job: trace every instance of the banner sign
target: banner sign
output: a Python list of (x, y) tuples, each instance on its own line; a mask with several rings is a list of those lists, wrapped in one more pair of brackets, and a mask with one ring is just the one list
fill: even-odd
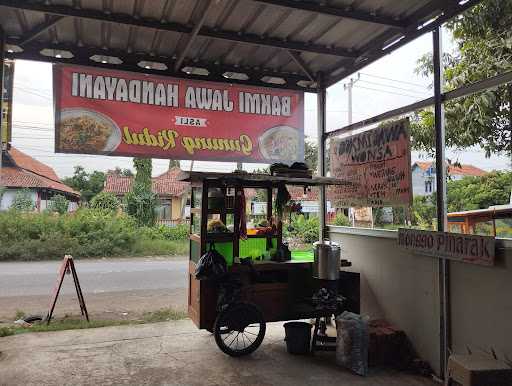
[(12, 124), (12, 108), (13, 92), (14, 70), (14, 61), (10, 60), (5, 60), (3, 68), (3, 88), (1, 96), (2, 97), (1, 110), (2, 117), (1, 118), (1, 143), (7, 143), (11, 142)]
[(425, 255), (481, 265), (491, 266), (494, 265), (495, 255), (495, 238), (490, 236), (484, 236), (442, 232), (428, 231), (400, 228), (398, 236), (398, 245), (403, 248)]
[(54, 81), (56, 117), (56, 152), (77, 153), (216, 161), (272, 163), (276, 162), (291, 163), (304, 160), (304, 105), (303, 92), (201, 81), (132, 73), (114, 70), (66, 65), (54, 65)]
[(354, 207), (358, 206), (369, 207), (412, 205), (412, 197), (409, 123), (408, 119), (403, 119), (364, 132), (339, 139), (332, 139), (330, 146), (330, 155), (331, 175), (349, 182), (349, 184), (336, 186), (333, 187), (333, 197), (338, 207)]

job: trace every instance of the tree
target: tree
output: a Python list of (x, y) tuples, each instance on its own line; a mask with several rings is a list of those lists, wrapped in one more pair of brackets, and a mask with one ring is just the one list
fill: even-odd
[(304, 154), (305, 162), (309, 168), (315, 171), (317, 170), (318, 158), (318, 147), (316, 143), (312, 142), (311, 142), (306, 139), (304, 145)]
[[(485, 0), (448, 24), (447, 27), (451, 32), (457, 45), (456, 53), (444, 55), (446, 90), (450, 90), (499, 74), (512, 70), (512, 0)], [(484, 149), (487, 156), (494, 153), (512, 154), (512, 83), (445, 103), (446, 129), (446, 143), (448, 147), (462, 148), (477, 145)], [(434, 146), (433, 112), (431, 108), (417, 113), (412, 123), (413, 147), (431, 152)], [(426, 75), (432, 74), (433, 68), (431, 55), (425, 55), (418, 62), (417, 72)]]
[(119, 209), (120, 203), (117, 197), (113, 193), (109, 192), (100, 192), (92, 199), (90, 204), (91, 208), (97, 209), (101, 209), (110, 211), (115, 212)]
[(75, 190), (81, 192), (81, 199), (86, 202), (88, 202), (97, 194), (103, 190), (105, 179), (105, 173), (98, 171), (94, 171), (88, 174), (82, 166), (79, 165), (74, 167), (74, 173), (72, 177), (68, 177), (63, 179), (63, 183), (71, 187)]
[(29, 212), (34, 210), (34, 203), (32, 199), (32, 195), (30, 189), (22, 189), (17, 192), (13, 200), (11, 205), (11, 209), (24, 212)]
[(134, 181), (132, 185), (132, 190), (125, 196), (126, 204), (126, 209), (129, 215), (133, 216), (139, 225), (144, 226), (150, 226), (154, 225), (156, 218), (155, 208), (157, 203), (157, 197), (152, 191), (152, 183), (151, 179), (152, 167), (152, 159), (136, 158), (133, 160), (136, 173)]
[(170, 159), (169, 162), (168, 168), (169, 170), (175, 167), (181, 168), (180, 167), (180, 161), (178, 160), (174, 160)]
[(455, 181), (449, 181), (447, 185), (447, 204), (449, 213), (450, 212), (479, 209), (484, 209), (494, 205), (501, 205), (509, 203), (512, 186), (512, 172), (498, 172), (493, 172), (481, 177), (466, 177), (461, 180)]
[(130, 168), (129, 170), (128, 168), (122, 169), (119, 167), (117, 165), (113, 171), (113, 173), (123, 177), (133, 177), (133, 173)]
[(52, 197), (49, 203), (48, 208), (49, 211), (54, 212), (61, 214), (63, 214), (67, 213), (69, 205), (69, 201), (66, 198), (66, 197), (60, 194), (57, 194)]

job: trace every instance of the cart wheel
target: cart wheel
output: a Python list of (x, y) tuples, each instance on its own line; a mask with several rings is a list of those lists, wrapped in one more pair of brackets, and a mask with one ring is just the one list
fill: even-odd
[(220, 312), (216, 319), (214, 329), (215, 341), (219, 348), (225, 353), (234, 357), (246, 355), (255, 351), (263, 341), (266, 329), (266, 324), (260, 311), (255, 305), (247, 303), (235, 303)]

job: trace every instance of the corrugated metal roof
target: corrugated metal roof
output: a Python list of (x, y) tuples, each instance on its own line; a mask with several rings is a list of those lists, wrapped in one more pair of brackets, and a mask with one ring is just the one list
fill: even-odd
[[(6, 32), (11, 57), (100, 66), (201, 79), (289, 88), (301, 88), (296, 82), (318, 79), (320, 73), (324, 74), (325, 84), (329, 85), (397, 48), (478, 2), (477, 0), (462, 1), (418, 0), (364, 0), (355, 2), (350, 0), (313, 1), (277, 0), (55, 0), (40, 1), (0, 0), (0, 23)], [(91, 61), (89, 57), (96, 55), (119, 57), (124, 63), (116, 65)], [(142, 60), (159, 62), (167, 65), (167, 70), (146, 69), (136, 65)], [(183, 73), (182, 69), (187, 66), (206, 68), (209, 72), (208, 76)], [(227, 71), (245, 73), (250, 77), (246, 80), (227, 79), (221, 75)], [(283, 78), (285, 83), (281, 85), (264, 83), (261, 79), (264, 75)], [(50, 56), (40, 55), (44, 48), (56, 50), (48, 52)], [(434, 17), (438, 18), (426, 27), (420, 27)], [(66, 58), (62, 51), (70, 51), (73, 58)], [(385, 47), (402, 36), (401, 40), (387, 48)], [(201, 22), (202, 26), (195, 31), (194, 27)]]

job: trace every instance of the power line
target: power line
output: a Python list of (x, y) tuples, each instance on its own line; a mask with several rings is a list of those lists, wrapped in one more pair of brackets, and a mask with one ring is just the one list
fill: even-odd
[[(398, 86), (388, 85), (383, 83), (366, 81), (361, 79), (360, 82), (367, 83), (373, 85), (381, 86), (395, 89), (419, 94), (421, 92), (415, 90), (399, 87)], [(427, 92), (425, 91), (422, 93), (424, 94)]]
[(374, 75), (365, 73), (361, 73), (361, 75), (363, 75), (379, 79), (391, 81), (410, 85), (419, 87), (423, 88), (427, 88), (428, 86), (416, 83), (405, 81), (389, 78), (387, 77)]
[(417, 99), (422, 97), (418, 95), (410, 95), (401, 93), (397, 93), (390, 91), (383, 90), (360, 86), (356, 86), (354, 87), (368, 90), (377, 91), (384, 93), (392, 94), (395, 95), (408, 97)]

